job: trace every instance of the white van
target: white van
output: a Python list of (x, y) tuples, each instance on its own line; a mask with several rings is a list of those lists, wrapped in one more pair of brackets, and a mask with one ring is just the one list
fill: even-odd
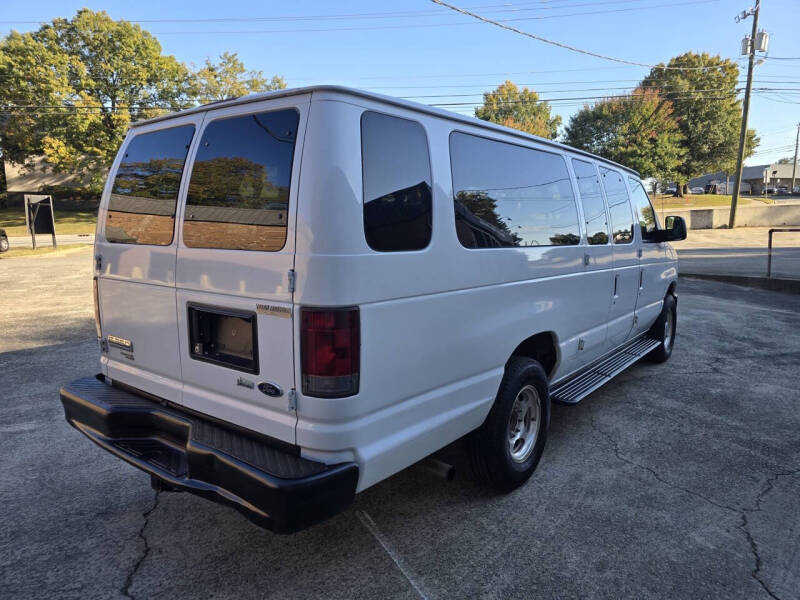
[(341, 87), (319, 86), (244, 97), (133, 124), (112, 167), (100, 206), (95, 249), (95, 298), (102, 373), (65, 385), (60, 392), (67, 420), (103, 448), (150, 474), (155, 488), (186, 490), (236, 507), (257, 523), (276, 532), (294, 532), (342, 510), (363, 490), (465, 435), (476, 472), (493, 487), (509, 491), (525, 482), (535, 469), (546, 442), (551, 400), (574, 404), (644, 355), (661, 362), (673, 351), (676, 317), (676, 254), (666, 241), (685, 238), (685, 223), (675, 216), (662, 228), (636, 172), (624, 166), (515, 130), (425, 106)]

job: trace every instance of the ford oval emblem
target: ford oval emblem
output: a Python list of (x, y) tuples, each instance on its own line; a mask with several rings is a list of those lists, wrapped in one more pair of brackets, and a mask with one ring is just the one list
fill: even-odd
[(257, 387), (263, 393), (268, 396), (273, 397), (279, 397), (283, 395), (283, 390), (277, 385), (272, 383), (266, 382), (260, 382)]

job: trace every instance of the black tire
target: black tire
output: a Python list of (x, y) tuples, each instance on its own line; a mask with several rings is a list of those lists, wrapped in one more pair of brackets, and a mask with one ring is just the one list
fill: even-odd
[[(478, 478), (492, 487), (501, 491), (510, 491), (524, 484), (536, 469), (545, 447), (550, 414), (550, 401), (547, 377), (540, 363), (525, 357), (512, 357), (507, 364), (494, 404), (484, 423), (467, 437), (467, 445), (473, 470)], [(531, 386), (538, 395), (538, 431), (523, 461), (512, 458), (509, 438), (509, 430), (514, 404), (521, 392), (533, 397)]]
[[(649, 362), (656, 363), (662, 363), (669, 359), (672, 353), (674, 346), (677, 321), (677, 303), (674, 297), (670, 293), (665, 298), (661, 313), (651, 328), (650, 332), (650, 336), (661, 341), (660, 345), (650, 352), (646, 357)], [(669, 335), (667, 335), (668, 323), (670, 324), (669, 330)]]
[(9, 242), (7, 238), (8, 237), (3, 236), (1, 237), (0, 238), (0, 252), (5, 252), (9, 250)]

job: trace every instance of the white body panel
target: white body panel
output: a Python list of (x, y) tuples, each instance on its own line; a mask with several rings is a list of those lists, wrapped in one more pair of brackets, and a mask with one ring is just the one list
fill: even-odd
[[(549, 374), (552, 383), (563, 379), (648, 328), (657, 317), (668, 288), (677, 276), (675, 256), (667, 244), (644, 244), (637, 226), (632, 244), (588, 246), (580, 203), (575, 192), (582, 237), (578, 245), (467, 249), (456, 235), (449, 137), (453, 130), (610, 165), (599, 159), (511, 130), (407, 103), (330, 87), (271, 95), (257, 101), (227, 103), (178, 117), (196, 123), (197, 129), (184, 174), (173, 243), (166, 247), (107, 243), (99, 225), (97, 248), (104, 260), (100, 294), (103, 332), (133, 340), (137, 360), (130, 364), (113, 348), (102, 358), (111, 377), (193, 409), (301, 447), (301, 454), (330, 464), (353, 459), (360, 467), (359, 491), (387, 477), (478, 427), (490, 410), (508, 359), (521, 342), (536, 334), (547, 333), (555, 344), (555, 362)], [(292, 171), (286, 245), (278, 253), (187, 248), (180, 234), (188, 178), (203, 128), (215, 118), (285, 107), (296, 108), (301, 115)], [(433, 207), (431, 244), (419, 251), (378, 252), (371, 249), (365, 239), (360, 121), (367, 109), (412, 120), (423, 126), (430, 153)], [(302, 395), (299, 307), (358, 307), (360, 312), (360, 381), (358, 394), (342, 398), (321, 398)], [(253, 376), (190, 358), (187, 303), (256, 311), (256, 303), (287, 308), (291, 317), (258, 314), (258, 347), (261, 372)], [(240, 376), (297, 390), (296, 410), (290, 408), (287, 395), (271, 398), (235, 383)], [(178, 122), (168, 118), (133, 129), (132, 134)], [(296, 272), (296, 291), (289, 290), (289, 269)], [(149, 354), (139, 360), (140, 347)], [(577, 187), (570, 167), (571, 187)]]

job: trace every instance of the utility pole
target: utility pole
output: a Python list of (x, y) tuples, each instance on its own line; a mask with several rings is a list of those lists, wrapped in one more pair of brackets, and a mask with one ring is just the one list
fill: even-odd
[(743, 164), (750, 99), (756, 48), (756, 43), (759, 12), (761, 0), (756, 0), (755, 7), (747, 11), (743, 11), (735, 20), (738, 22), (752, 15), (753, 19), (752, 32), (748, 47), (748, 67), (747, 80), (743, 105), (743, 111), (737, 159), (736, 171), (730, 209), (729, 226), (732, 230), (735, 225), (736, 210), (740, 188)]
[(798, 157), (798, 145), (800, 142), (800, 123), (798, 123), (797, 126), (796, 142), (795, 149), (793, 165), (792, 174), (791, 186), (790, 190), (790, 195), (794, 193), (795, 183), (796, 170)]

